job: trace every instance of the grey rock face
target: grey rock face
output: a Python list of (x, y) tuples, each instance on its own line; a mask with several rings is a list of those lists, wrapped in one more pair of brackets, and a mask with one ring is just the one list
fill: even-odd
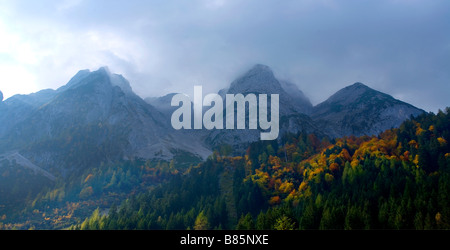
[(296, 85), (285, 81), (279, 81), (274, 75), (271, 69), (265, 65), (257, 64), (242, 76), (233, 81), (226, 92), (228, 94), (236, 94), (240, 93), (245, 95), (249, 93), (260, 94), (279, 94), (280, 106), (280, 115), (289, 115), (295, 113), (302, 113), (309, 114), (312, 109), (312, 105), (310, 102), (298, 88)]
[(202, 157), (207, 157), (210, 152), (199, 143), (185, 143), (193, 140), (187, 135), (181, 135), (175, 136), (176, 132), (171, 129), (170, 120), (165, 119), (162, 113), (133, 93), (129, 83), (120, 75), (111, 74), (105, 67), (93, 72), (85, 70), (79, 72), (64, 86), (56, 90), (42, 91), (35, 94), (24, 96), (16, 96), (9, 99), (0, 108), (0, 122), (6, 125), (0, 127), (0, 152), (17, 151), (22, 155), (44, 169), (59, 172), (63, 175), (87, 167), (105, 162), (136, 158), (151, 159), (157, 158), (164, 159), (172, 159), (174, 150), (181, 149)]
[(387, 129), (394, 128), (398, 126), (412, 115), (415, 116), (425, 112), (411, 105), (395, 99), (391, 96), (372, 89), (361, 83), (356, 83), (344, 88), (333, 95), (325, 101), (314, 107), (312, 117), (314, 121), (323, 132), (332, 137), (339, 137), (353, 135), (359, 136), (364, 135), (375, 135)]
[(9, 153), (1, 154), (0, 157), (0, 161), (2, 160), (6, 160), (10, 162), (14, 162), (14, 163), (26, 168), (30, 169), (35, 173), (33, 174), (45, 176), (47, 178), (52, 181), (55, 181), (56, 177), (51, 174), (48, 172), (37, 166), (21, 155), (19, 153), (15, 152), (7, 152)]
[[(257, 64), (243, 75), (239, 77), (231, 83), (229, 88), (219, 91), (219, 95), (225, 100), (226, 94), (241, 94), (245, 95), (250, 93), (257, 94), (266, 94), (269, 96), (272, 94), (279, 94), (279, 104), (280, 126), (279, 139), (283, 133), (295, 133), (304, 131), (310, 133), (319, 132), (311, 119), (308, 115), (312, 110), (313, 106), (309, 100), (298, 88), (295, 84), (285, 81), (281, 81), (277, 79), (271, 69), (265, 65)], [(211, 132), (207, 139), (208, 143), (213, 146), (225, 143), (234, 146), (235, 149), (240, 150), (245, 149), (249, 143), (260, 140), (260, 136), (261, 130), (240, 130), (237, 129), (233, 130), (215, 130)], [(270, 114), (270, 101), (267, 108)], [(248, 114), (246, 119), (248, 122)]]
[(281, 86), (283, 89), (290, 97), (289, 99), (297, 109), (299, 113), (310, 114), (312, 113), (313, 107), (308, 97), (306, 97), (304, 93), (298, 88), (298, 86), (290, 82), (286, 81), (280, 81)]
[[(77, 170), (107, 162), (137, 158), (146, 159), (170, 159), (179, 151), (187, 152), (204, 158), (209, 156), (213, 147), (224, 143), (232, 145), (237, 151), (244, 152), (249, 143), (260, 140), (260, 130), (239, 129), (227, 130), (176, 130), (171, 127), (170, 118), (176, 108), (170, 105), (173, 94), (155, 98), (142, 99), (134, 93), (129, 83), (123, 76), (110, 73), (107, 68), (101, 68), (97, 71), (81, 70), (65, 85), (55, 90), (44, 90), (28, 95), (16, 95), (0, 103), (0, 155), (10, 152), (17, 152), (21, 159), (27, 159), (27, 166), (37, 166), (48, 173), (65, 175)], [(301, 132), (338, 137), (350, 135), (372, 135), (397, 126), (412, 115), (418, 115), (424, 111), (359, 83), (354, 84), (341, 90), (322, 103), (314, 107), (308, 99), (295, 84), (276, 79), (270, 67), (258, 64), (231, 83), (229, 87), (218, 92), (225, 102), (225, 94), (279, 94), (280, 120), (279, 140), (284, 133), (296, 133)]]
[(176, 107), (172, 107), (171, 105), (171, 101), (174, 95), (176, 95), (176, 93), (171, 93), (161, 97), (149, 97), (144, 99), (145, 101), (154, 107), (159, 111), (160, 111), (167, 116), (171, 116), (172, 112), (178, 108)]

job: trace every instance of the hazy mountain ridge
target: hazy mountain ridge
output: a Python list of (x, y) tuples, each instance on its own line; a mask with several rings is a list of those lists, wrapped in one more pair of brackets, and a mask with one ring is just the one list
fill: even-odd
[[(134, 93), (129, 83), (123, 76), (110, 73), (107, 67), (103, 67), (96, 71), (81, 70), (65, 85), (55, 90), (44, 90), (28, 95), (16, 95), (0, 103), (0, 121), (3, 125), (0, 129), (0, 152), (16, 151), (47, 171), (57, 170), (64, 175), (80, 168), (101, 163), (137, 158), (148, 159), (171, 159), (175, 151), (180, 150), (196, 155), (204, 159), (211, 153), (211, 149), (224, 143), (231, 145), (238, 150), (247, 147), (249, 143), (260, 140), (260, 130), (176, 130), (171, 127), (170, 116), (177, 107), (172, 107), (170, 103), (174, 93), (162, 97), (142, 99)], [(314, 107), (309, 100), (295, 84), (277, 79), (272, 71), (268, 66), (257, 64), (230, 84), (229, 88), (221, 90), (218, 94), (224, 97), (228, 94), (280, 94), (280, 129), (279, 138), (286, 133), (314, 133), (321, 136), (338, 137), (349, 135), (376, 134), (384, 130), (397, 126), (412, 115), (417, 115), (425, 111), (395, 99), (388, 95), (372, 89), (361, 83), (357, 83), (342, 89), (322, 103)]]
[(404, 120), (408, 119), (411, 115), (416, 116), (426, 111), (424, 111), (409, 104), (396, 99), (389, 95), (372, 89), (361, 83), (357, 82), (340, 90), (323, 102), (315, 106), (313, 110), (312, 117), (316, 124), (331, 137), (340, 137), (352, 135), (360, 136), (363, 135), (375, 135), (387, 129), (398, 127)]
[[(339, 91), (322, 103), (314, 107), (297, 85), (277, 79), (269, 66), (257, 65), (231, 83), (229, 87), (218, 92), (225, 99), (226, 94), (280, 94), (279, 136), (277, 141), (260, 141), (260, 129), (222, 130), (174, 130), (170, 124), (172, 112), (178, 108), (170, 105), (175, 92), (161, 97), (143, 99), (134, 93), (128, 81), (122, 76), (110, 73), (106, 67), (95, 71), (81, 70), (65, 85), (55, 90), (44, 90), (28, 95), (17, 95), (0, 102), (0, 174), (2, 180), (0, 187), (0, 212), (7, 213), (9, 221), (21, 221), (17, 208), (35, 204), (43, 214), (51, 213), (53, 208), (63, 206), (61, 202), (92, 202), (78, 211), (83, 212), (99, 206), (109, 206), (135, 192), (146, 190), (167, 180), (173, 176), (190, 176), (195, 165), (206, 159), (214, 159), (213, 150), (241, 156), (247, 153), (250, 145), (269, 143), (273, 147), (260, 147), (269, 152), (290, 156), (292, 148), (283, 153), (278, 150), (298, 133), (305, 143), (298, 145), (296, 159), (308, 159), (311, 155), (309, 149), (330, 140), (320, 140), (325, 136), (333, 138), (353, 134), (377, 134), (380, 129), (399, 126), (402, 121), (423, 111), (359, 83), (354, 84)], [(56, 222), (43, 222), (44, 228), (63, 228), (84, 215), (78, 215), (66, 221), (65, 215), (55, 215)], [(42, 220), (41, 214), (29, 213), (30, 217)], [(222, 180), (224, 185), (229, 187), (231, 179)], [(66, 207), (61, 210), (70, 214), (72, 210)], [(250, 161), (257, 165), (259, 157)], [(261, 155), (261, 159), (266, 159), (267, 155)], [(58, 216), (65, 217), (60, 222)]]
[[(375, 135), (387, 129), (393, 128), (398, 126), (412, 115), (416, 116), (424, 112), (424, 111), (394, 98), (388, 95), (372, 89), (361, 83), (356, 83), (342, 89), (323, 102), (313, 107), (309, 100), (295, 84), (276, 79), (272, 71), (268, 66), (258, 64), (231, 83), (229, 88), (220, 90), (219, 94), (224, 98), (226, 94), (249, 93), (255, 93), (280, 94), (280, 136), (286, 133), (296, 133), (301, 132), (314, 133), (320, 136), (326, 135), (333, 138), (351, 135)], [(259, 130), (232, 130), (230, 131), (213, 131), (207, 139), (213, 145), (225, 143), (244, 148), (246, 143), (259, 140)]]
[(105, 68), (92, 72), (85, 70), (79, 72), (64, 86), (56, 90), (41, 92), (26, 96), (14, 96), (2, 103), (0, 109), (0, 121), (4, 125), (0, 131), (0, 152), (15, 150), (45, 169), (50, 169), (64, 175), (78, 169), (97, 165), (103, 162), (107, 162), (137, 158), (152, 159), (150, 158), (171, 159), (174, 155), (172, 151), (177, 150), (183, 150), (206, 157), (211, 152), (199, 143), (192, 142), (188, 145), (191, 140), (188, 135), (177, 135), (170, 126), (170, 121), (164, 118), (160, 112), (133, 93), (129, 84), (122, 76), (112, 74)]
[(226, 94), (239, 94), (237, 93), (245, 94), (249, 93), (262, 94), (280, 94), (280, 115), (289, 115), (295, 113), (302, 113), (309, 114), (312, 108), (312, 105), (308, 98), (299, 90), (297, 86), (286, 81), (281, 81), (276, 78), (272, 70), (266, 65), (257, 64), (244, 74), (232, 82), (227, 90)]

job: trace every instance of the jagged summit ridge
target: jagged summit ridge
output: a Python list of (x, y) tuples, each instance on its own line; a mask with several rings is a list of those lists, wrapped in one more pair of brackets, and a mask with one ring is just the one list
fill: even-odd
[(257, 64), (244, 74), (231, 83), (227, 93), (233, 94), (240, 93), (244, 94), (247, 93), (279, 93), (283, 91), (283, 90), (279, 82), (275, 77), (272, 70), (267, 65)]
[[(277, 79), (271, 68), (262, 64), (256, 64), (245, 73), (234, 80), (227, 89), (223, 89), (219, 91), (219, 95), (223, 97), (227, 94), (266, 94), (269, 96), (276, 93), (279, 97), (279, 113), (280, 117), (279, 126), (281, 135), (285, 133), (297, 133), (302, 131), (310, 133), (319, 132), (308, 115), (312, 109), (312, 105), (310, 101), (296, 85), (290, 82)], [(224, 143), (232, 145), (236, 148), (240, 147), (243, 149), (251, 142), (259, 140), (260, 130), (220, 130), (212, 131), (206, 140), (214, 146)]]
[(116, 74), (111, 73), (108, 67), (104, 66), (99, 68), (98, 70), (92, 72), (88, 69), (81, 70), (74, 76), (71, 79), (67, 84), (59, 88), (57, 91), (60, 92), (70, 89), (76, 88), (85, 84), (101, 81), (105, 81), (109, 83), (113, 86), (119, 86), (123, 92), (127, 94), (134, 94), (134, 93), (130, 84), (122, 75)]
[(127, 80), (121, 75), (111, 74), (107, 68), (101, 68), (95, 71), (84, 70), (80, 71), (65, 85), (55, 90), (42, 91), (28, 95), (18, 95), (8, 99), (0, 108), (0, 153), (10, 151), (18, 151), (26, 158), (49, 171), (55, 171), (63, 175), (84, 168), (97, 165), (101, 163), (129, 159), (170, 159), (174, 157), (174, 152), (184, 151), (205, 159), (211, 152), (190, 136), (171, 129), (170, 122), (154, 107), (147, 103), (133, 92)]
[(280, 114), (285, 114), (300, 113), (309, 114), (312, 108), (312, 105), (308, 98), (300, 91), (296, 85), (287, 81), (280, 80), (276, 78), (271, 68), (268, 66), (261, 64), (255, 64), (252, 68), (232, 82), (227, 90), (222, 90), (218, 93), (222, 95), (224, 92), (231, 94), (239, 94), (237, 93), (245, 94), (249, 93), (262, 94), (278, 94), (280, 98)]

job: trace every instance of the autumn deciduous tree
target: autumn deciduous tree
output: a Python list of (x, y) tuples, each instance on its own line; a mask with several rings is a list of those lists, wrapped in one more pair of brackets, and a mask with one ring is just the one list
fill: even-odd
[[(437, 115), (425, 114), (408, 121), (398, 128), (389, 130), (376, 136), (339, 138), (325, 144), (313, 136), (301, 135), (287, 136), (283, 144), (260, 142), (252, 144), (246, 155), (235, 157), (222, 155), (190, 168), (185, 172), (146, 193), (121, 205), (117, 212), (110, 210), (110, 216), (99, 216), (97, 212), (92, 216), (101, 223), (86, 220), (82, 228), (101, 228), (106, 224), (108, 228), (139, 229), (180, 229), (184, 228), (200, 230), (211, 229), (311, 229), (450, 229), (450, 109)], [(118, 167), (117, 171), (110, 172), (100, 188), (97, 183), (101, 174), (85, 177), (79, 181), (87, 200), (96, 196), (109, 182), (108, 191), (119, 183), (130, 183), (127, 172)], [(163, 172), (167, 165), (154, 168), (140, 168), (144, 175), (158, 176), (155, 171)], [(52, 191), (46, 193), (45, 200), (54, 200), (60, 193)], [(64, 197), (72, 195), (66, 190)], [(34, 209), (44, 209), (37, 205)], [(79, 189), (74, 196), (80, 194)]]
[(195, 221), (194, 229), (197, 230), (206, 230), (210, 229), (210, 225), (209, 224), (208, 219), (202, 210), (197, 217)]

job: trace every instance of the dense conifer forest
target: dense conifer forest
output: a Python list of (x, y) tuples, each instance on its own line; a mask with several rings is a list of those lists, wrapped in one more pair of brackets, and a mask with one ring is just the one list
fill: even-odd
[(450, 229), (450, 144), (450, 119), (449, 108), (436, 114), (430, 113), (405, 121), (399, 128), (388, 130), (376, 136), (348, 137), (331, 140), (310, 134), (286, 135), (279, 144), (275, 141), (253, 143), (243, 155), (231, 155), (231, 149), (225, 145), (217, 149), (208, 160), (172, 174), (169, 180), (147, 191), (132, 195), (123, 202), (113, 206), (105, 214), (99, 207), (88, 217), (69, 228), (74, 229), (273, 229), (278, 230), (303, 229)]

